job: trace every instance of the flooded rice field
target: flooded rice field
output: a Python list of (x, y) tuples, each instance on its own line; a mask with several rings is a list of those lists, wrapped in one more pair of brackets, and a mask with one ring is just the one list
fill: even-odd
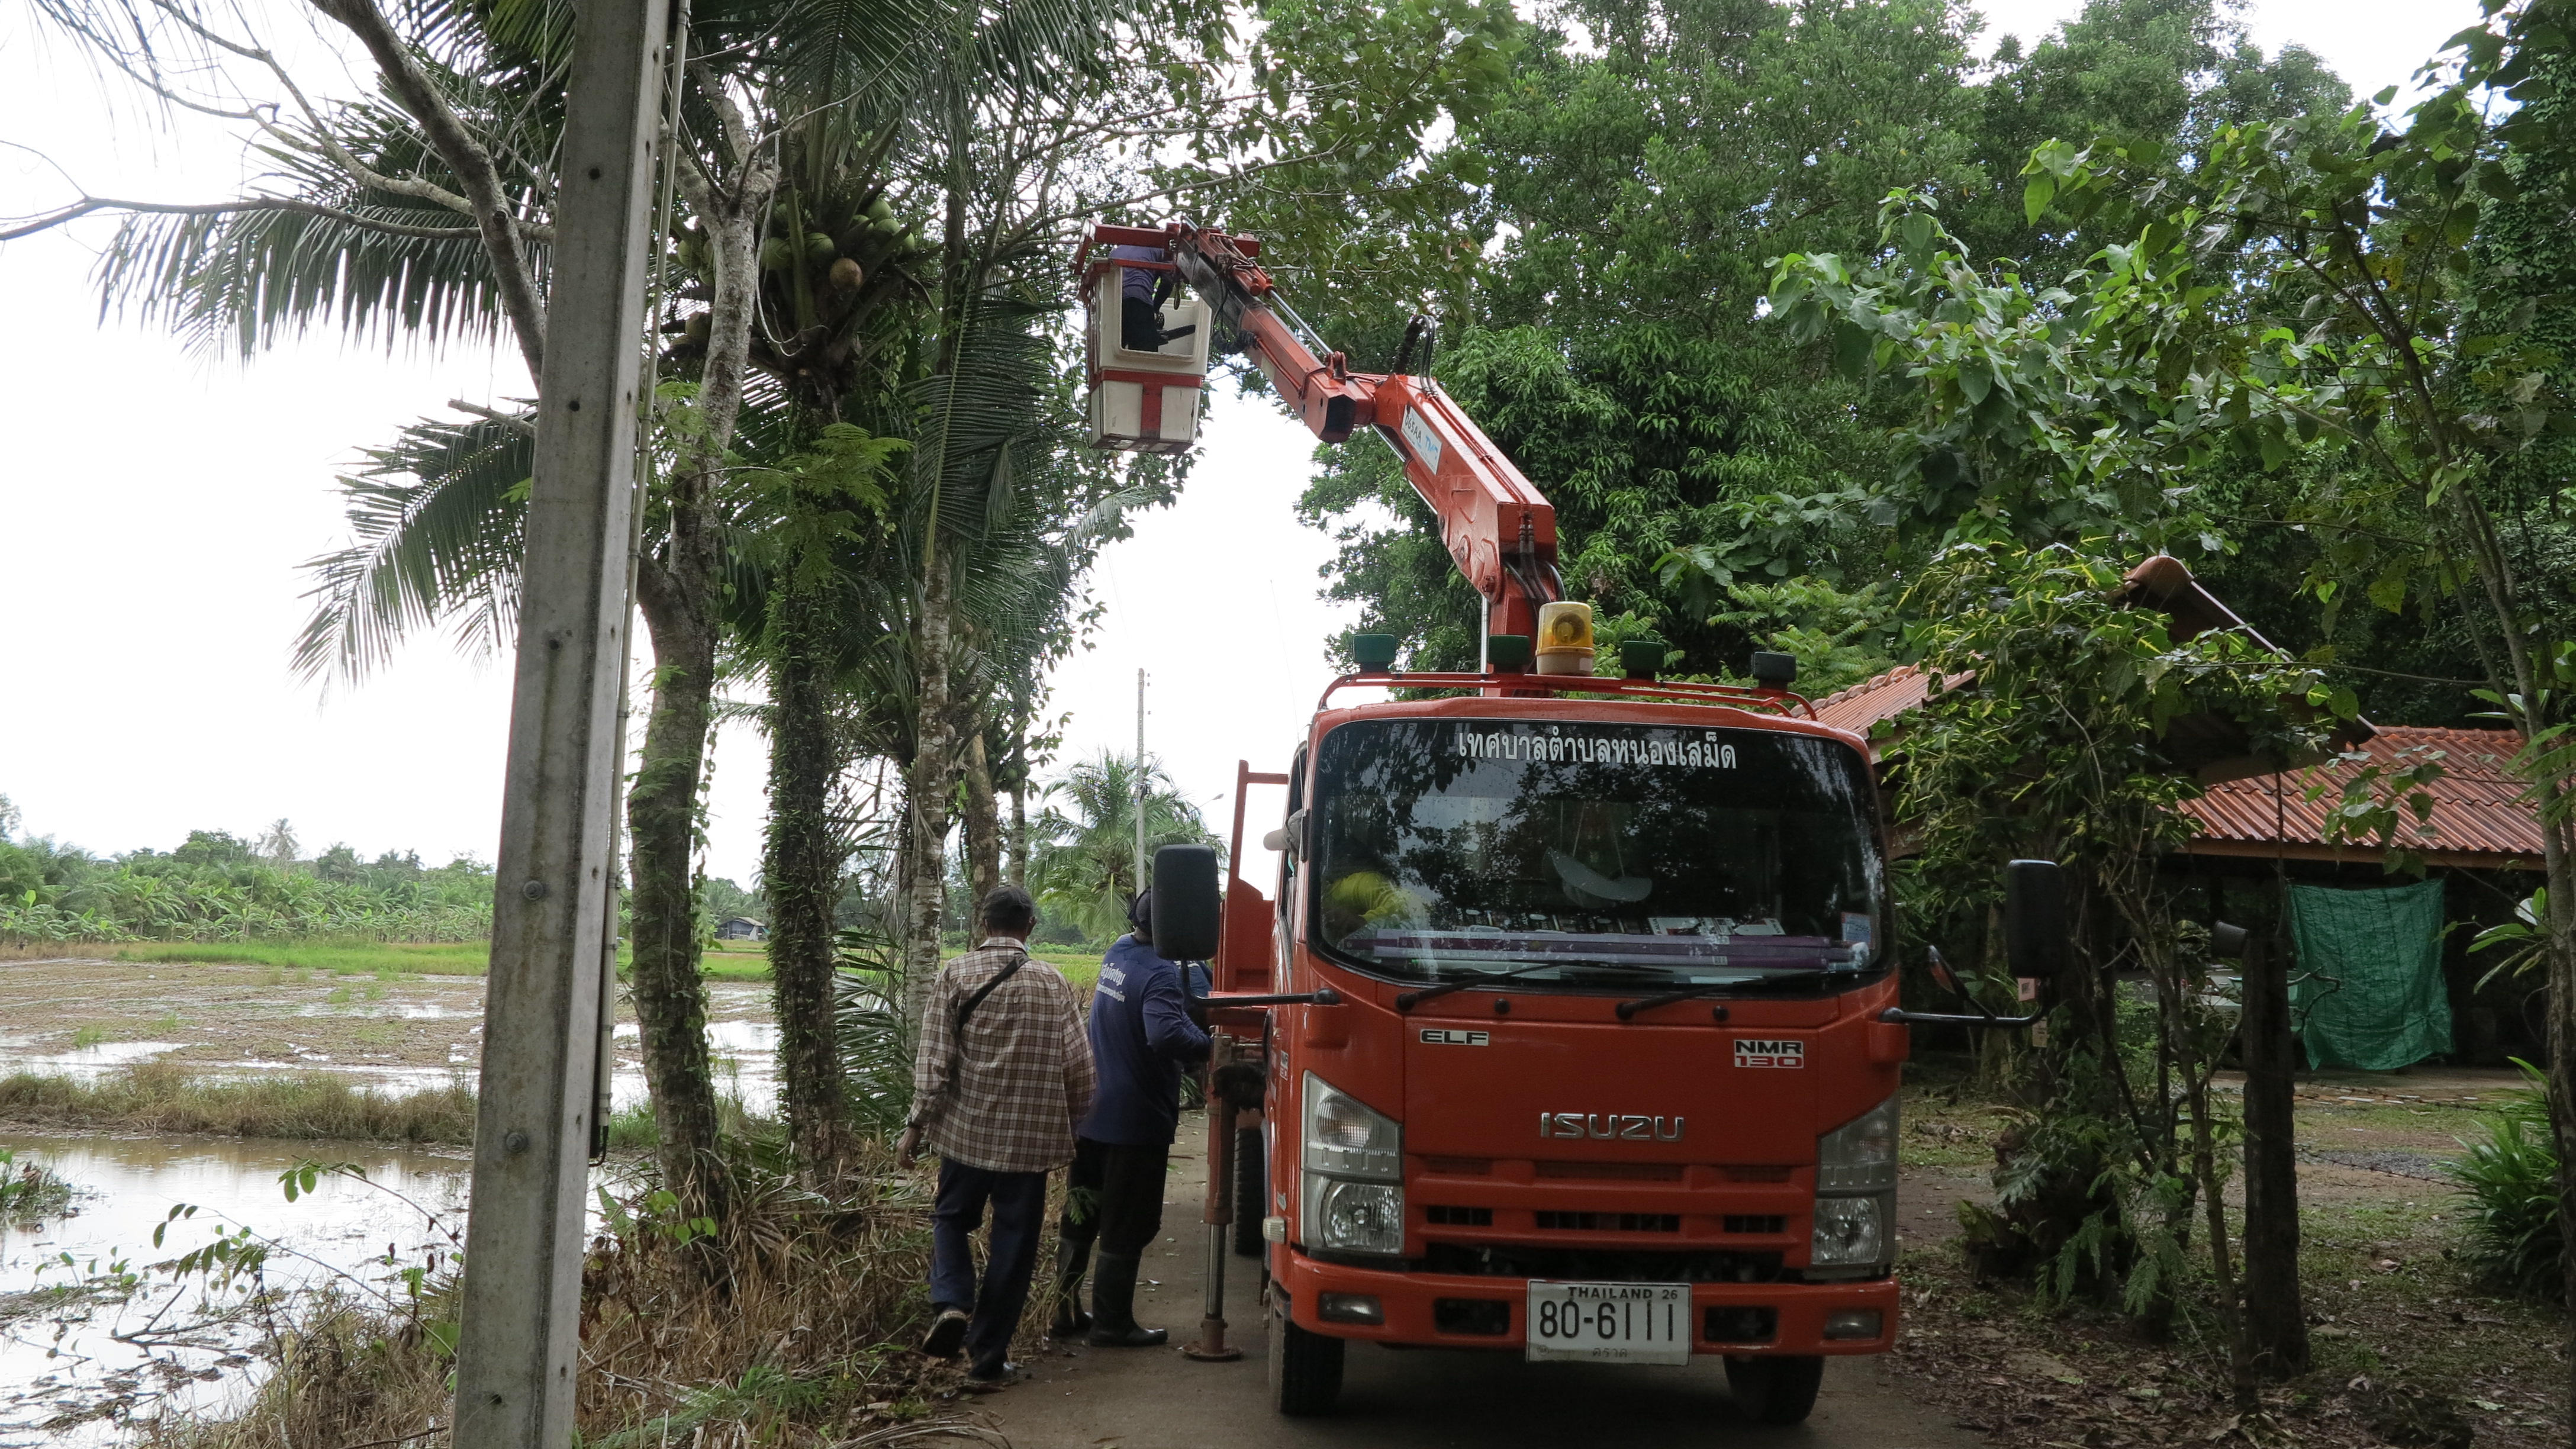
[[(141, 962), (63, 957), (0, 961), (0, 1075), (25, 1070), (90, 1082), (121, 1067), (146, 1062), (174, 1064), (214, 1077), (323, 1072), (384, 1092), (427, 1090), (472, 1080), (479, 1067), (484, 982), (479, 976), (350, 977), (321, 971), (251, 965)], [(775, 1110), (777, 1037), (766, 982), (711, 982), (709, 988), (709, 1036), (719, 1087), (759, 1114)], [(632, 1010), (621, 1000), (613, 1094), (620, 1110), (641, 1104), (646, 1094)]]
[[(462, 1151), (216, 1138), (48, 1137), (0, 1130), (0, 1145), (74, 1183), (78, 1195), (65, 1212), (0, 1228), (0, 1446), (113, 1444), (159, 1413), (220, 1410), (253, 1390), (267, 1368), (254, 1356), (279, 1297), (329, 1283), (357, 1297), (402, 1293), (397, 1269), (455, 1250), (449, 1232), (461, 1237), (469, 1163)], [(163, 1266), (245, 1228), (270, 1244), (265, 1262), (243, 1274), (176, 1274)], [(283, 1196), (280, 1174), (314, 1159), (349, 1163), (359, 1176), (324, 1176), (293, 1204)]]
[[(0, 1447), (120, 1444), (159, 1414), (218, 1411), (242, 1401), (269, 1370), (256, 1354), (272, 1316), (287, 1299), (319, 1289), (402, 1302), (402, 1269), (434, 1266), (459, 1247), (471, 1165), (465, 1148), (200, 1136), (146, 1136), (0, 1125), (0, 1147), (67, 1180), (77, 1194), (67, 1210), (0, 1226)], [(215, 1080), (320, 1073), (387, 1095), (472, 1083), (479, 1064), (483, 980), (471, 977), (349, 977), (264, 966), (127, 962), (73, 957), (0, 961), (0, 1076), (25, 1071), (92, 1083), (135, 1064), (168, 1063)], [(776, 1110), (776, 1038), (765, 983), (710, 983), (710, 1036), (720, 1089), (756, 1113)], [(174, 1272), (185, 1256), (245, 1230), (267, 1250), (253, 1272)], [(646, 1097), (631, 1011), (621, 1004), (613, 1094), (621, 1110)], [(348, 1165), (288, 1202), (280, 1175), (313, 1162)], [(599, 1181), (617, 1189), (613, 1163)]]

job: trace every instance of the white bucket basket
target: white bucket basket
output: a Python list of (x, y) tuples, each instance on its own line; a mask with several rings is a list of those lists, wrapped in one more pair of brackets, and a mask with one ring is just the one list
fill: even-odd
[(1187, 325), (1196, 329), (1154, 351), (1133, 350), (1120, 345), (1123, 267), (1112, 263), (1097, 271), (1087, 312), (1087, 362), (1089, 441), (1096, 448), (1173, 454), (1194, 446), (1212, 324), (1209, 308), (1195, 298), (1176, 296), (1161, 309), (1161, 327), (1168, 332)]

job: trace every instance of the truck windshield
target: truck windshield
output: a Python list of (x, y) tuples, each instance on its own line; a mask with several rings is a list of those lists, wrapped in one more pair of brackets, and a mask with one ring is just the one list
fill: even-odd
[(1314, 939), (1332, 955), (1379, 975), (1424, 981), (1512, 971), (1518, 984), (1748, 983), (1782, 991), (1810, 970), (1821, 980), (1876, 967), (1886, 932), (1872, 783), (1859, 753), (1831, 739), (1766, 731), (1532, 721), (1412, 719), (1351, 722), (1319, 744), (1310, 917)]

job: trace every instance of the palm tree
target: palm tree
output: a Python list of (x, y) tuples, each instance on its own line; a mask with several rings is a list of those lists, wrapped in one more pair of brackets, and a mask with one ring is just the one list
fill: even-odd
[[(1078, 925), (1093, 941), (1106, 941), (1126, 931), (1128, 903), (1139, 887), (1135, 872), (1140, 767), (1136, 758), (1104, 750), (1090, 759), (1075, 763), (1044, 789), (1049, 804), (1032, 826), (1031, 887), (1044, 906), (1058, 918)], [(1142, 765), (1144, 840), (1147, 853), (1168, 844), (1218, 844), (1194, 806), (1158, 765), (1149, 758)]]
[[(1070, 587), (1093, 546), (1118, 532), (1119, 472), (1064, 447), (1070, 421), (1047, 330), (1065, 303), (1059, 234), (1069, 220), (1140, 184), (1093, 143), (1171, 107), (1175, 43), (1224, 44), (1224, 6), (1196, 0), (1155, 12), (1153, 46), (1137, 42), (1138, 0), (1053, 0), (991, 8), (952, 0), (816, 5), (806, 0), (697, 7), (675, 149), (687, 223), (662, 241), (678, 284), (663, 362), (683, 383), (665, 399), (637, 585), (657, 664), (642, 761), (630, 792), (634, 989), (668, 1185), (708, 1212), (721, 1205), (691, 869), (713, 694), (727, 648), (771, 670), (829, 656), (836, 684), (858, 689), (853, 731), (889, 739), (909, 773), (911, 933), (917, 988), (934, 974), (944, 848), (965, 741), (984, 733), (992, 699), (1032, 699), (1037, 672), (1071, 642)], [(384, 99), (315, 107), (262, 47), (221, 37), (235, 12), (210, 0), (39, 0), (41, 10), (165, 95), (186, 89), (192, 64), (226, 55), (267, 64), (294, 103), (284, 112), (241, 111), (279, 167), (264, 195), (205, 209), (84, 200), (63, 213), (128, 212), (101, 272), (108, 300), (135, 305), (203, 345), (250, 353), (316, 325), (360, 337), (514, 342), (539, 371), (552, 177), (571, 11), (527, 0), (380, 9), (376, 0), (314, 0), (377, 59)], [(307, 671), (357, 677), (404, 635), (447, 625), (478, 646), (511, 639), (534, 414), (465, 409), (474, 421), (416, 423), (345, 481), (355, 540), (317, 563), (317, 608), (297, 651)], [(914, 444), (883, 538), (845, 553), (871, 571), (847, 591), (868, 603), (831, 650), (765, 651), (740, 621), (768, 619), (737, 468), (801, 452), (833, 422)], [(938, 216), (928, 239), (900, 218)], [(828, 852), (801, 853), (820, 881)]]

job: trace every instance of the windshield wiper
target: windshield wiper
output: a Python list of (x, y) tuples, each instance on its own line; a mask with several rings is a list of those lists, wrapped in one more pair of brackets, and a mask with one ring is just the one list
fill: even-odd
[(1731, 991), (1740, 987), (1767, 984), (1780, 981), (1817, 979), (1817, 969), (1768, 973), (1718, 982), (1708, 982), (1650, 997), (1619, 1003), (1615, 1009), (1618, 1018), (1625, 1021), (1644, 1011), (1692, 998)]
[(1394, 1000), (1399, 1011), (1408, 1011), (1418, 1003), (1483, 984), (1511, 979), (1541, 971), (1558, 969), (1621, 970), (1615, 963), (1591, 963), (1560, 961), (1544, 961), (1504, 971), (1479, 973), (1457, 980), (1445, 982), (1416, 991), (1400, 993)]

